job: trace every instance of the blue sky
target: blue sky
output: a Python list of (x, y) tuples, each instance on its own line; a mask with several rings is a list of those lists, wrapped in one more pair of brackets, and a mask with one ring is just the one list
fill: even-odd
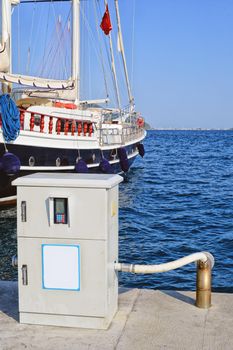
[[(233, 126), (233, 0), (118, 0), (122, 16), (122, 28), (125, 35), (125, 45), (129, 72), (131, 77), (132, 65), (132, 51), (133, 53), (133, 68), (132, 83), (136, 106), (145, 118), (152, 126), (162, 128), (193, 128), (197, 127), (208, 128), (229, 128)], [(92, 85), (92, 78), (97, 74), (96, 59), (92, 56), (84, 60), (85, 68), (89, 73), (84, 90), (89, 90), (94, 96), (94, 89)], [(23, 20), (25, 25), (23, 38), (29, 41), (43, 34), (37, 30), (37, 36), (31, 35), (30, 30), (33, 4)], [(135, 24), (134, 41), (132, 46), (133, 11), (135, 5)], [(114, 18), (113, 8), (109, 0), (111, 17)], [(87, 48), (90, 44), (85, 36), (84, 41)], [(99, 86), (99, 92), (103, 92), (103, 82)], [(89, 1), (84, 1), (83, 6), (88, 6)], [(43, 21), (43, 14), (36, 21)], [(26, 59), (21, 58), (21, 65)], [(91, 60), (94, 67), (91, 71)], [(15, 36), (19, 34), (17, 27)], [(47, 28), (44, 24), (43, 31)]]
[(155, 127), (178, 127), (229, 128), (233, 126), (233, 1), (229, 0), (135, 0), (136, 4), (135, 47), (135, 55), (134, 78), (133, 83), (135, 99), (138, 107), (149, 122)]

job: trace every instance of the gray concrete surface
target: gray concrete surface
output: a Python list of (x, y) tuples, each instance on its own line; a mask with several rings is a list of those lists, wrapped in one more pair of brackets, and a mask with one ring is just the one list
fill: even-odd
[(108, 331), (88, 330), (57, 327), (22, 325), (18, 323), (17, 288), (16, 282), (0, 282), (0, 350), (38, 349), (55, 350), (80, 350), (95, 349), (103, 350), (107, 349), (128, 350), (166, 349), (177, 350), (233, 350), (233, 294), (212, 294), (212, 307), (208, 310), (199, 309), (194, 306), (195, 298), (195, 292), (160, 291), (132, 289), (120, 290), (119, 301), (119, 309)]

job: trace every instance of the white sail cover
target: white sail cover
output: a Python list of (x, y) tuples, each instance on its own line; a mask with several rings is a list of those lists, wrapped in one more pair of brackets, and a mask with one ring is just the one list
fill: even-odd
[(0, 72), (0, 81), (4, 81), (9, 83), (13, 83), (22, 85), (27, 86), (39, 88), (56, 89), (71, 89), (75, 87), (74, 81), (72, 80), (55, 80), (42, 78), (27, 76), (19, 75), (8, 73)]
[(0, 72), (5, 72), (9, 71), (9, 66), (10, 68), (9, 61), (9, 56), (7, 51), (4, 46), (3, 48), (1, 44), (0, 46)]

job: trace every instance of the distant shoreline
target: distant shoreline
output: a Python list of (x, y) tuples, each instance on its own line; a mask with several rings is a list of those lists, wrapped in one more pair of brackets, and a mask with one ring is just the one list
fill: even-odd
[(148, 128), (147, 131), (233, 131), (233, 128)]

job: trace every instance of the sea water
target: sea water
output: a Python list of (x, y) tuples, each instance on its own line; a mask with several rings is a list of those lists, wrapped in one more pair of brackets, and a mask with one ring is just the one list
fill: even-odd
[[(215, 256), (215, 264), (213, 272), (213, 290), (233, 292), (233, 131), (228, 131), (149, 131), (144, 143), (146, 152), (143, 159), (137, 158), (124, 182), (120, 184), (119, 239), (119, 261), (127, 263), (146, 264), (158, 264), (174, 260), (198, 251), (209, 251)], [(195, 290), (195, 263), (176, 270), (156, 275), (137, 275), (126, 273), (119, 273), (120, 286), (141, 288)], [(0, 279), (17, 279), (17, 272), (10, 267), (11, 256), (16, 254), (16, 208), (6, 208), (0, 211)]]

